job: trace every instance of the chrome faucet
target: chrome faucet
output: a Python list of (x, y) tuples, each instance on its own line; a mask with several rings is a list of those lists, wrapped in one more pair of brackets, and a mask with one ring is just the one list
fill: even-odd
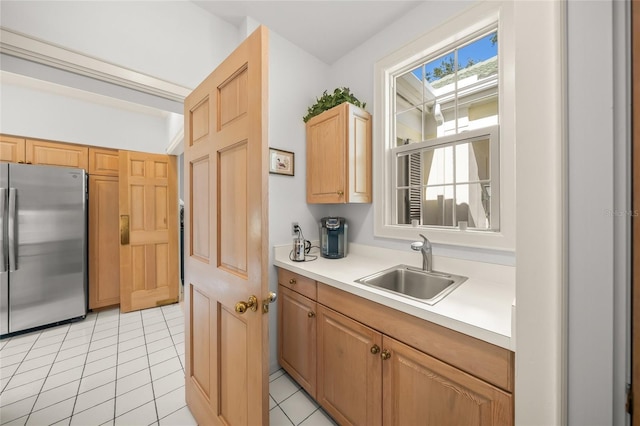
[(423, 234), (419, 234), (423, 239), (425, 241), (418, 241), (411, 243), (411, 248), (415, 251), (421, 251), (423, 258), (423, 264), (422, 268), (424, 271), (431, 272), (432, 270), (432, 246), (429, 240)]

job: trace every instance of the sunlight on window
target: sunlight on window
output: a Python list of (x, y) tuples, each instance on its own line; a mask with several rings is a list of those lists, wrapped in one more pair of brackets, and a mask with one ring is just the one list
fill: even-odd
[(494, 128), (499, 124), (498, 85), (498, 60), (497, 31), (493, 30), (434, 57), (428, 58), (421, 64), (395, 77), (395, 136), (397, 156), (396, 167), (396, 224), (409, 224), (417, 219), (421, 225), (456, 227), (460, 221), (467, 221), (469, 228), (483, 230), (498, 229), (498, 224), (491, 221), (491, 170), (499, 164), (491, 164), (491, 151), (498, 149), (497, 132), (490, 130), (482, 137), (474, 136), (478, 130)]

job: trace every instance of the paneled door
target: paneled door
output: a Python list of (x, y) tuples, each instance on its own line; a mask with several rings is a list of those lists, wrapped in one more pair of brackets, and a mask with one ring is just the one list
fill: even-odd
[(268, 31), (260, 26), (185, 99), (185, 300), (186, 401), (199, 425), (268, 425), (268, 308), (270, 300), (268, 292), (268, 142), (267, 137)]
[(178, 212), (176, 156), (126, 151), (120, 150), (119, 206), (120, 220), (120, 310), (126, 312), (177, 302), (179, 281), (178, 268)]

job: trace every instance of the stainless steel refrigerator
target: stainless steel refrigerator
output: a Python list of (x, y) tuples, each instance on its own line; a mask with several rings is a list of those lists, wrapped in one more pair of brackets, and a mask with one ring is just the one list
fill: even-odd
[(85, 170), (59, 167), (1, 163), (0, 171), (0, 336), (83, 316), (87, 313), (87, 181)]

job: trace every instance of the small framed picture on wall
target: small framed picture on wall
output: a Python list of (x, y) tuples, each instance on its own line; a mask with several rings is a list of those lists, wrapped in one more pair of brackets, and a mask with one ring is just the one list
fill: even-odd
[(294, 176), (294, 153), (287, 151), (271, 148), (270, 149), (269, 157), (270, 159), (270, 165), (269, 172), (273, 174), (279, 174), (291, 176)]

